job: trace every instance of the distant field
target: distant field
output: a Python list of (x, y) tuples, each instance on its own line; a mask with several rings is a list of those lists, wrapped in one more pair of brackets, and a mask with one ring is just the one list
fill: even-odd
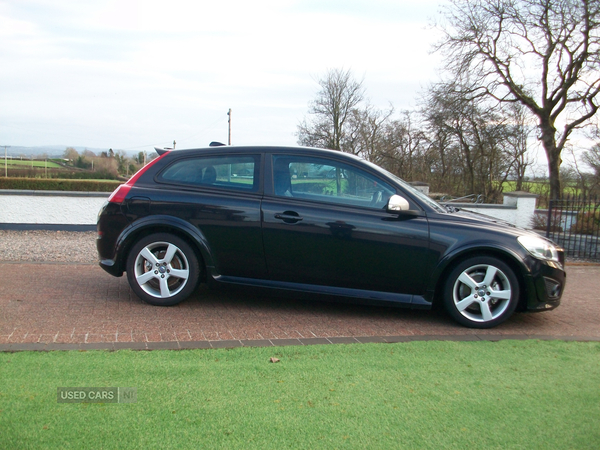
[[(535, 194), (542, 196), (548, 196), (550, 189), (548, 181), (528, 181), (523, 183), (523, 190)], [(563, 190), (564, 194), (569, 195), (580, 195), (580, 189), (575, 186), (564, 185)], [(503, 193), (516, 191), (516, 181), (505, 181), (502, 186), (503, 186)]]
[[(48, 162), (35, 160), (33, 161), (29, 160), (7, 160), (7, 165), (12, 168), (25, 168), (38, 167), (45, 168), (43, 167), (52, 168), (60, 168), (63, 167), (56, 163), (51, 161), (46, 161)], [(1, 165), (5, 165), (3, 161)]]

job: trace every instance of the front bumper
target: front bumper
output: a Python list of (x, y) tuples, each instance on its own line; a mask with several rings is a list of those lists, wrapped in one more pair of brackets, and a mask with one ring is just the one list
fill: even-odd
[(549, 261), (541, 261), (535, 260), (532, 265), (530, 274), (526, 276), (524, 293), (526, 298), (526, 302), (524, 302), (524, 310), (532, 312), (537, 312), (551, 310), (560, 305), (566, 282), (566, 273), (561, 264)]

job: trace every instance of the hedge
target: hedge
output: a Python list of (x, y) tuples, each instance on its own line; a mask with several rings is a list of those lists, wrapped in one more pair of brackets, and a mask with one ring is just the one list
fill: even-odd
[(68, 179), (23, 178), (19, 177), (9, 177), (7, 178), (0, 178), (0, 189), (15, 190), (40, 190), (63, 191), (103, 192), (111, 192), (123, 182), (111, 180), (90, 180)]

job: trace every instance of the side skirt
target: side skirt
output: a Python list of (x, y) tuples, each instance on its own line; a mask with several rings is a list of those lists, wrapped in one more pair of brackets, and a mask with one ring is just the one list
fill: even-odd
[(216, 275), (209, 278), (209, 283), (212, 281), (215, 285), (223, 284), (261, 288), (301, 294), (312, 294), (335, 297), (343, 297), (347, 299), (353, 299), (352, 303), (368, 304), (373, 305), (405, 307), (415, 309), (431, 309), (432, 303), (427, 301), (422, 296), (346, 288), (306, 284), (286, 282), (268, 280)]

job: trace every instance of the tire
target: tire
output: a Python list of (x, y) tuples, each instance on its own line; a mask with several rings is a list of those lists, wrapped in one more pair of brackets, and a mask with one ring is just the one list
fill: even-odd
[(519, 301), (519, 282), (513, 270), (505, 262), (490, 256), (481, 256), (467, 259), (458, 264), (447, 277), (443, 292), (443, 302), (447, 311), (456, 321), (465, 326), (473, 328), (492, 328), (507, 320), (514, 312)]
[(179, 303), (187, 298), (197, 287), (200, 272), (198, 259), (194, 251), (186, 241), (174, 235), (166, 233), (157, 233), (142, 238), (132, 247), (127, 259), (126, 270), (129, 283), (136, 295), (146, 303), (159, 306), (171, 306)]

